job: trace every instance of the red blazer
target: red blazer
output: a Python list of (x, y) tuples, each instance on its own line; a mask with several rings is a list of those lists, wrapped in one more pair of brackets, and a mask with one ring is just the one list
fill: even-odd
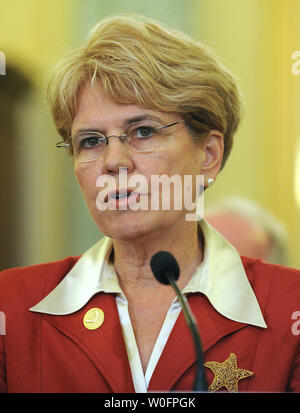
[[(103, 293), (96, 294), (82, 309), (70, 315), (49, 315), (28, 311), (53, 290), (79, 258), (69, 257), (60, 261), (28, 267), (10, 269), (0, 273), (0, 309), (6, 316), (6, 334), (0, 336), (0, 392), (64, 392), (95, 392), (99, 393), (112, 392), (120, 393), (135, 392), (114, 296)], [(203, 347), (205, 362), (213, 361), (222, 362), (232, 353), (236, 354), (238, 368), (252, 371), (252, 375), (238, 381), (238, 392), (278, 392), (289, 391), (300, 392), (300, 353), (299, 349), (300, 325), (294, 313), (300, 310), (300, 271), (276, 265), (266, 264), (260, 260), (242, 257), (245, 270), (255, 293), (268, 328), (262, 328), (233, 321), (219, 314), (202, 294), (191, 294), (188, 301), (197, 320)], [(192, 339), (181, 313), (168, 340), (149, 384), (149, 391), (183, 391), (192, 390), (195, 371), (195, 357)], [(83, 326), (83, 317), (87, 310), (97, 306), (104, 311), (105, 321), (98, 330), (89, 330)], [(208, 384), (212, 383), (214, 374), (210, 368), (205, 367)], [(227, 391), (225, 386), (219, 391)]]

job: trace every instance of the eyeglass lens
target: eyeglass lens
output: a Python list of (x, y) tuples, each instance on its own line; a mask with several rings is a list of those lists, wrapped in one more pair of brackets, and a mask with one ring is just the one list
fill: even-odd
[(87, 162), (98, 159), (103, 153), (107, 144), (109, 139), (118, 138), (122, 140), (131, 149), (136, 152), (148, 152), (154, 150), (160, 146), (162, 142), (161, 139), (165, 133), (165, 127), (151, 120), (145, 120), (147, 121), (136, 122), (129, 125), (121, 136), (111, 136), (107, 138), (99, 132), (85, 132), (78, 135), (72, 139), (75, 159), (81, 162)]

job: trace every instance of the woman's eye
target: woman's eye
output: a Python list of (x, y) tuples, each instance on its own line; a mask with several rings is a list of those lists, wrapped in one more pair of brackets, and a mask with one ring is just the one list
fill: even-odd
[(84, 148), (97, 146), (100, 142), (100, 139), (97, 137), (90, 136), (92, 137), (88, 137), (80, 141), (80, 147)]
[(148, 126), (142, 126), (138, 128), (137, 127), (135, 135), (139, 138), (148, 138), (154, 135), (156, 132), (155, 128)]

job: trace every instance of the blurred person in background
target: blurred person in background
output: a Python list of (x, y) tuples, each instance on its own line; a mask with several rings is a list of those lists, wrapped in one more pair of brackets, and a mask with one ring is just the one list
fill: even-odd
[(227, 239), (237, 250), (242, 255), (254, 258), (261, 258), (270, 263), (290, 266), (288, 246), (288, 239), (286, 230), (282, 223), (269, 212), (250, 200), (236, 196), (227, 198), (222, 200), (205, 211), (205, 219)]
[[(299, 337), (291, 333), (291, 316), (300, 302), (300, 271), (241, 256), (205, 219), (186, 221), (187, 207), (164, 209), (133, 209), (136, 200), (149, 200), (152, 195), (152, 186), (147, 191), (124, 185), (108, 192), (98, 205), (99, 178), (111, 178), (120, 184), (122, 171), (130, 178), (143, 177), (148, 185), (153, 176), (203, 177), (205, 190), (212, 185), (227, 161), (240, 118), (241, 99), (235, 80), (208, 47), (184, 34), (144, 17), (114, 16), (100, 22), (81, 46), (70, 52), (56, 69), (48, 90), (49, 103), (57, 130), (63, 140), (57, 146), (67, 148), (73, 158), (75, 174), (92, 217), (104, 237), (80, 257), (67, 257), (59, 261), (3, 271), (0, 276), (0, 307), (6, 317), (6, 335), (0, 336), (0, 388), (2, 392), (75, 392), (120, 393), (158, 391), (192, 391), (197, 364), (193, 340), (185, 322), (180, 304), (172, 287), (157, 282), (150, 265), (152, 258), (159, 250), (167, 251), (175, 257), (181, 270), (178, 285), (187, 299), (198, 325), (203, 347), (205, 377), (210, 391), (271, 392), (300, 391), (300, 368)], [(194, 179), (189, 189), (195, 202), (201, 192)], [(161, 200), (164, 195), (161, 188), (153, 194)]]

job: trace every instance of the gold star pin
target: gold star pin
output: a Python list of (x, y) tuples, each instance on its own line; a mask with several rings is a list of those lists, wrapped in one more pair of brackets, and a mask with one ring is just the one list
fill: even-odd
[(222, 363), (213, 361), (205, 362), (204, 366), (209, 368), (214, 372), (215, 376), (208, 390), (212, 392), (216, 391), (221, 388), (225, 386), (229, 392), (238, 392), (238, 381), (249, 376), (253, 375), (253, 372), (246, 370), (237, 368), (237, 359), (235, 354), (231, 353), (229, 357)]
[(100, 327), (104, 321), (104, 313), (101, 309), (97, 308), (93, 308), (89, 310), (88, 310), (84, 316), (83, 321), (84, 326), (88, 329), (90, 330), (94, 330)]

